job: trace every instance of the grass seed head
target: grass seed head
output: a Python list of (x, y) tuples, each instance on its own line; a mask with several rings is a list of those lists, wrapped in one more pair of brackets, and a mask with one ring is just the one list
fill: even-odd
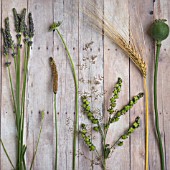
[(50, 56), (49, 60), (51, 68), (53, 80), (53, 92), (56, 94), (58, 90), (58, 74), (55, 62), (53, 58), (51, 57)]

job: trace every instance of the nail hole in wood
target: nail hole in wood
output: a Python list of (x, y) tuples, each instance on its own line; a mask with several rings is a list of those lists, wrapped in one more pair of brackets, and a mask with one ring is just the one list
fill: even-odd
[(152, 15), (153, 15), (153, 11), (150, 11), (149, 14)]

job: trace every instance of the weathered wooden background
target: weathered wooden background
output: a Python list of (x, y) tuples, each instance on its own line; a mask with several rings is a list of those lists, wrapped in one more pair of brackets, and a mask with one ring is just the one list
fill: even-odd
[[(56, 61), (59, 74), (59, 89), (57, 97), (58, 124), (59, 130), (59, 162), (58, 166), (59, 170), (72, 170), (72, 148), (74, 109), (74, 84), (69, 62), (62, 44), (58, 36), (54, 33), (48, 31), (49, 25), (54, 21), (63, 21), (60, 29), (67, 43), (73, 57), (79, 79), (79, 89), (80, 93), (87, 92), (92, 95), (92, 107), (94, 110), (99, 109), (104, 115), (104, 111), (108, 106), (108, 102), (114, 85), (118, 77), (123, 78), (123, 86), (120, 97), (118, 107), (125, 105), (130, 98), (143, 90), (143, 86), (142, 77), (138, 70), (123, 52), (107, 38), (98, 33), (87, 25), (85, 17), (78, 8), (82, 7), (85, 1), (79, 0), (0, 0), (0, 7), (1, 26), (4, 26), (4, 18), (9, 16), (11, 25), (13, 31), (13, 19), (12, 8), (16, 8), (19, 11), (26, 6), (28, 12), (32, 12), (35, 25), (35, 34), (29, 66), (29, 73), (27, 93), (26, 122), (26, 133), (25, 140), (28, 147), (26, 156), (28, 168), (29, 167), (37, 139), (40, 125), (40, 117), (39, 110), (45, 110), (45, 119), (41, 138), (36, 159), (34, 166), (34, 170), (50, 170), (54, 169), (55, 142), (54, 134), (53, 95), (51, 89), (51, 73), (48, 60), (49, 56), (54, 56)], [(154, 125), (153, 98), (152, 94), (154, 57), (154, 44), (147, 34), (148, 26), (156, 18), (164, 18), (170, 21), (170, 0), (163, 0), (96, 0), (95, 2), (97, 6), (103, 8), (104, 12), (111, 11), (110, 18), (114, 22), (115, 17), (119, 19), (120, 23), (117, 29), (127, 32), (131, 30), (140, 47), (146, 50), (144, 58), (148, 65), (148, 77), (150, 109), (149, 140), (149, 166), (150, 170), (160, 170), (160, 163)], [(114, 141), (130, 124), (138, 115), (142, 118), (141, 127), (126, 141), (124, 145), (116, 150), (108, 161), (108, 170), (143, 170), (145, 157), (145, 121), (144, 100), (141, 100), (131, 111), (121, 118), (119, 122), (115, 124), (109, 132), (108, 142)], [(170, 37), (163, 44), (161, 53), (158, 83), (160, 127), (166, 156), (166, 170), (170, 169), (170, 135), (169, 131), (170, 127), (170, 107), (169, 103), (170, 99), (170, 66)], [(2, 55), (1, 64), (1, 117), (0, 115), (1, 136), (12, 160), (15, 161), (15, 144), (16, 134), (14, 117), (11, 106), (9, 83), (6, 67), (4, 65), (5, 60)], [(91, 162), (86, 157), (93, 160), (94, 156), (87, 148), (79, 136), (78, 143), (77, 170), (101, 170), (98, 165), (91, 166)], [(10, 170), (11, 167), (1, 146), (0, 149), (0, 170)], [(86, 118), (82, 114), (80, 108), (80, 116), (79, 123), (86, 122), (90, 125)], [(95, 133), (94, 143), (100, 148), (100, 137)], [(145, 42), (145, 47), (142, 46), (143, 37), (141, 33), (138, 29), (142, 25)], [(89, 48), (85, 48), (85, 45), (93, 41)]]

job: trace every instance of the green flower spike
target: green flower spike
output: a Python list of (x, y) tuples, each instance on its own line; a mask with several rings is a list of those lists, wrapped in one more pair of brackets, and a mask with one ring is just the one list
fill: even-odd
[(138, 100), (144, 96), (144, 93), (140, 93), (136, 96), (134, 96), (132, 100), (130, 100), (129, 104), (128, 104), (121, 109), (121, 110), (116, 112), (115, 114), (110, 120), (111, 123), (116, 122), (120, 119), (120, 116), (124, 115), (126, 113), (132, 108), (134, 104), (136, 104)]
[[(83, 105), (82, 103), (83, 111), (87, 116), (90, 121), (94, 124), (99, 124), (99, 120), (95, 118), (92, 111), (91, 112), (91, 108), (89, 104), (90, 104), (88, 100), (87, 101), (87, 96), (82, 96), (82, 101)], [(98, 131), (97, 128), (98, 127), (93, 128), (97, 131)]]
[(10, 48), (14, 48), (14, 41), (12, 40), (12, 36), (11, 36), (9, 23), (9, 19), (8, 16), (5, 20), (5, 28), (6, 36), (9, 49)]
[(87, 132), (86, 125), (84, 124), (81, 125), (82, 130), (80, 132), (83, 139), (86, 144), (89, 148), (90, 151), (94, 151), (96, 148), (91, 141), (90, 136), (87, 136)]
[(116, 106), (116, 99), (120, 98), (119, 97), (119, 93), (121, 90), (122, 83), (122, 79), (120, 78), (118, 78), (118, 80), (115, 86), (113, 91), (113, 95), (111, 99), (110, 97), (110, 106), (108, 110), (107, 111), (111, 114), (112, 114), (116, 111), (114, 109)]
[(28, 30), (29, 34), (28, 32), (29, 38), (32, 38), (34, 35), (34, 25), (32, 15), (31, 13), (28, 14), (29, 24), (29, 32)]

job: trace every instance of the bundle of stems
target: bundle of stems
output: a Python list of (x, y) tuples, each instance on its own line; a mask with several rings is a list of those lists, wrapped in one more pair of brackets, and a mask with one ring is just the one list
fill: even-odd
[(137, 67), (141, 73), (143, 77), (143, 81), (145, 94), (145, 110), (146, 114), (145, 119), (145, 164), (145, 170), (148, 170), (148, 160), (149, 152), (148, 154), (149, 138), (149, 121), (148, 96), (147, 77), (147, 67), (145, 62), (142, 57), (141, 53), (137, 48), (134, 42), (134, 39), (131, 32), (129, 33), (128, 33), (131, 37), (133, 41), (129, 43), (129, 39), (128, 41), (120, 32), (118, 32), (119, 27), (118, 29), (114, 24), (109, 21), (108, 17), (106, 17), (101, 9), (97, 8), (95, 4), (90, 0), (87, 0), (82, 8), (82, 11), (88, 19), (89, 23), (99, 32), (105, 35), (113, 42), (119, 46)]
[(76, 168), (76, 151), (77, 141), (78, 125), (79, 116), (78, 113), (78, 83), (75, 67), (73, 61), (73, 60), (70, 53), (66, 43), (63, 37), (58, 28), (61, 24), (61, 22), (55, 22), (50, 26), (49, 30), (52, 31), (57, 31), (58, 34), (63, 44), (66, 51), (68, 57), (70, 61), (72, 72), (74, 80), (75, 86), (75, 115), (74, 128), (73, 145), (73, 162), (72, 169), (75, 170)]
[(56, 139), (56, 144), (55, 148), (56, 146), (55, 165), (55, 170), (57, 170), (57, 166), (58, 154), (58, 135), (57, 120), (57, 115), (56, 100), (56, 96), (58, 89), (58, 74), (55, 62), (53, 58), (51, 57), (50, 56), (49, 60), (51, 68), (53, 80), (53, 85), (54, 101), (54, 109), (55, 119), (55, 123)]
[[(28, 28), (25, 21), (26, 11), (25, 7), (19, 15), (14, 7), (13, 11), (15, 27), (17, 42), (16, 46), (13, 40), (12, 41), (12, 36), (10, 32), (9, 18), (5, 18), (5, 29), (2, 29), (3, 37), (4, 40), (3, 53), (6, 59), (6, 63), (5, 64), (7, 67), (10, 83), (10, 88), (12, 95), (13, 106), (15, 115), (16, 126), (17, 134), (17, 158), (16, 167), (15, 167), (10, 158), (9, 154), (8, 154), (2, 141), (1, 139), (1, 143), (2, 145), (6, 155), (13, 169), (21, 170), (25, 170), (26, 166), (25, 155), (27, 147), (24, 143), (24, 133), (25, 111), (26, 90), (27, 84), (28, 66), (30, 55), (30, 51), (32, 44), (32, 39), (34, 35), (34, 26), (33, 22), (32, 15), (30, 12), (28, 15)], [(12, 62), (9, 61), (9, 59), (11, 51), (12, 51), (11, 57), (12, 55), (14, 62), (14, 69), (15, 75), (12, 75), (10, 66)], [(33, 157), (30, 168), (31, 170), (32, 168), (37, 151), (39, 140), (38, 138), (37, 146), (33, 156)], [(24, 57), (21, 57), (22, 39), (24, 43)], [(42, 124), (44, 119), (44, 115), (42, 112), (42, 119), (41, 126), (39, 134), (39, 138), (42, 130)], [(22, 58), (24, 59), (24, 63), (23, 65), (21, 64)], [(21, 71), (21, 70), (23, 66), (24, 70), (23, 75)], [(16, 80), (14, 85), (13, 81), (14, 77)]]
[(119, 94), (121, 90), (122, 83), (122, 79), (118, 77), (118, 80), (116, 84), (112, 93), (113, 94), (111, 98), (110, 99), (110, 106), (107, 111), (109, 112), (109, 116), (108, 120), (104, 123), (102, 122), (97, 118), (95, 116), (93, 112), (90, 107), (90, 104), (88, 100), (87, 96), (82, 96), (82, 105), (83, 111), (84, 113), (91, 122), (93, 126), (93, 130), (100, 133), (102, 140), (102, 148), (101, 155), (99, 155), (99, 152), (96, 147), (92, 142), (91, 138), (88, 134), (87, 129), (85, 124), (82, 124), (81, 127), (80, 133), (84, 141), (89, 148), (90, 151), (95, 151), (100, 162), (103, 168), (103, 170), (106, 170), (107, 164), (106, 165), (106, 160), (110, 157), (116, 146), (121, 146), (124, 144), (124, 140), (126, 139), (139, 127), (140, 123), (140, 119), (138, 116), (128, 130), (123, 134), (112, 144), (110, 144), (106, 143), (106, 139), (109, 128), (111, 124), (118, 122), (121, 116), (126, 114), (137, 102), (140, 98), (142, 98), (144, 94), (140, 93), (132, 98), (127, 105), (125, 105), (122, 109), (118, 110), (115, 109), (116, 105), (116, 101), (119, 97)]

